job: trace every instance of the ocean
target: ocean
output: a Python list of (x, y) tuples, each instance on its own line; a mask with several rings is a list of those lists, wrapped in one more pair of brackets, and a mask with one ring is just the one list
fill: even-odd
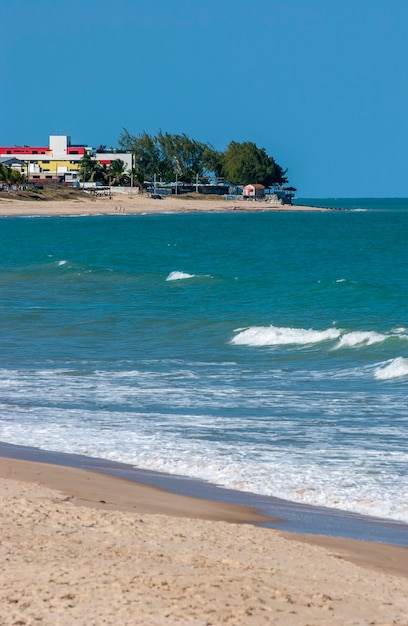
[(149, 470), (196, 479), (238, 491), (408, 523), (408, 297), (408, 199), (309, 199), (296, 202), (342, 209), (328, 212), (281, 212), (53, 217), (9, 217), (0, 219), (0, 348), (0, 440), (12, 444), (117, 461)]

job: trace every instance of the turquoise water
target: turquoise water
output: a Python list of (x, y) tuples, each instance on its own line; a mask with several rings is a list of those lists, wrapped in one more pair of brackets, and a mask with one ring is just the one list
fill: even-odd
[(0, 375), (0, 441), (121, 461), (143, 468), (194, 477), (236, 489), (408, 522), (408, 429), (407, 396), (408, 375), (407, 264), (408, 200), (340, 200), (327, 199), (327, 205), (348, 209), (324, 213), (248, 213), (77, 217), (9, 218), (0, 219), (0, 340), (2, 348)]

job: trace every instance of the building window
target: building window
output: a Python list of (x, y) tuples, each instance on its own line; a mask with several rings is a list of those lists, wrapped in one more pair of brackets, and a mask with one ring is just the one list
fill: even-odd
[(46, 175), (45, 178), (47, 179), (51, 179), (52, 177), (52, 175)]
[(43, 160), (44, 165), (45, 164), (49, 164), (51, 162), (48, 160)]
[(41, 177), (38, 175), (33, 175), (32, 178), (34, 179), (38, 179)]

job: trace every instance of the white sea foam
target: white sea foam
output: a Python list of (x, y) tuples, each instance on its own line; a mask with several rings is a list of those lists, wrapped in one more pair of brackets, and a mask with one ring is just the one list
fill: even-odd
[(408, 334), (407, 336), (408, 329), (404, 327), (398, 327), (394, 329), (393, 330), (392, 332), (397, 335), (400, 336), (405, 339), (408, 339)]
[(192, 278), (196, 275), (192, 274), (191, 274), (180, 271), (173, 271), (167, 276), (166, 281), (170, 281), (187, 279)]
[(61, 260), (57, 262), (58, 267), (59, 266), (62, 266), (68, 263), (67, 262), (66, 260)]
[[(342, 463), (335, 454), (336, 462), (328, 465), (326, 457), (331, 459), (333, 451), (321, 449), (310, 452), (304, 449), (301, 456), (275, 448), (272, 456), (270, 448), (259, 446), (247, 455), (242, 455), (236, 446), (225, 442), (207, 442), (183, 437), (168, 430), (168, 424), (173, 422), (175, 416), (160, 415), (160, 422), (156, 421), (159, 416), (152, 414), (156, 427), (161, 426), (158, 433), (149, 432), (143, 419), (138, 425), (142, 428), (135, 428), (134, 418), (138, 415), (121, 414), (122, 427), (120, 431), (112, 427), (119, 415), (109, 414), (99, 426), (110, 435), (101, 438), (92, 426), (92, 412), (82, 412), (81, 420), (74, 410), (64, 410), (64, 419), (69, 422), (64, 424), (62, 414), (59, 423), (51, 423), (51, 409), (47, 426), (32, 422), (27, 438), (27, 429), (23, 422), (24, 414), (20, 415), (20, 424), (16, 426), (6, 423), (1, 431), (2, 441), (70, 453), (78, 453), (132, 464), (140, 468), (196, 478), (234, 489), (310, 504), (330, 507), (408, 522), (408, 505), (402, 481), (394, 481), (395, 476), (377, 467), (382, 458), (375, 459), (375, 452), (355, 449), (354, 454)], [(362, 466), (361, 461), (362, 452), (369, 467)], [(406, 464), (406, 455), (401, 454), (400, 465)], [(192, 415), (184, 415), (185, 420), (197, 419)]]
[(395, 378), (408, 377), (408, 359), (401, 357), (397, 357), (376, 368), (374, 372), (374, 377), (379, 380), (386, 380)]
[(278, 346), (291, 345), (295, 346), (310, 345), (336, 340), (336, 344), (329, 347), (334, 350), (347, 348), (352, 349), (362, 348), (384, 342), (390, 339), (408, 340), (408, 335), (405, 328), (397, 328), (387, 333), (381, 333), (374, 331), (358, 331), (346, 332), (335, 327), (320, 331), (311, 329), (284, 327), (270, 326), (254, 326), (234, 329), (235, 336), (231, 339), (230, 344), (258, 347), (267, 346)]
[(268, 327), (259, 327), (255, 326), (244, 329), (236, 329), (237, 334), (232, 338), (231, 343), (236, 345), (259, 346), (298, 345), (308, 345), (336, 339), (340, 336), (340, 331), (335, 328), (327, 329), (323, 331), (317, 331), (312, 329), (292, 328), (270, 326)]
[[(87, 373), (71, 368), (37, 370), (34, 377), (31, 370), (0, 369), (0, 387), (3, 402), (0, 406), (0, 439), (12, 443), (65, 452), (77, 453), (131, 463), (142, 468), (194, 477), (232, 488), (313, 504), (317, 504), (408, 521), (408, 512), (403, 471), (407, 462), (405, 404), (405, 394), (398, 396), (380, 393), (372, 410), (389, 420), (371, 424), (368, 438), (365, 420), (360, 422), (361, 406), (368, 407), (368, 395), (364, 391), (342, 394), (322, 392), (317, 389), (281, 391), (286, 372), (278, 373), (279, 391), (271, 383), (271, 371), (265, 372), (265, 385), (247, 389), (244, 395), (239, 390), (231, 363), (224, 364), (214, 382), (214, 366), (207, 373), (181, 364), (169, 378), (169, 371), (144, 371), (142, 367), (124, 371), (96, 370)], [(408, 359), (399, 359), (377, 364), (378, 369), (401, 365), (408, 371)], [(343, 415), (355, 415), (354, 420), (342, 422)], [(227, 418), (229, 408), (240, 418)], [(267, 409), (263, 418), (259, 410), (261, 406)], [(350, 444), (351, 435), (355, 435), (354, 444)], [(239, 430), (243, 436), (238, 446)], [(287, 445), (283, 443), (288, 438), (293, 441)]]
[(407, 340), (408, 336), (404, 328), (399, 328), (387, 334), (379, 333), (372, 331), (355, 331), (344, 334), (335, 347), (336, 349), (345, 347), (352, 348), (367, 346), (383, 342), (391, 338), (395, 338)]
[(363, 345), (370, 345), (381, 342), (385, 341), (389, 336), (372, 331), (353, 331), (355, 332), (346, 333), (340, 338), (336, 348), (351, 347), (359, 347)]

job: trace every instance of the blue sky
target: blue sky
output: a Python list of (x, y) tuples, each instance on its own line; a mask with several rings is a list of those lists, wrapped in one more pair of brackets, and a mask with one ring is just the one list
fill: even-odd
[(82, 0), (76, 4), (56, 0), (2, 0), (0, 8), (0, 85), (0, 145), (47, 145), (49, 134), (69, 134), (75, 143), (116, 145), (123, 127), (132, 133), (165, 131), (185, 134), (223, 150), (231, 140), (256, 142), (286, 168), (291, 182), (298, 190), (298, 197), (353, 197), (408, 196), (408, 47), (407, 42), (408, 0), (205, 0)]

